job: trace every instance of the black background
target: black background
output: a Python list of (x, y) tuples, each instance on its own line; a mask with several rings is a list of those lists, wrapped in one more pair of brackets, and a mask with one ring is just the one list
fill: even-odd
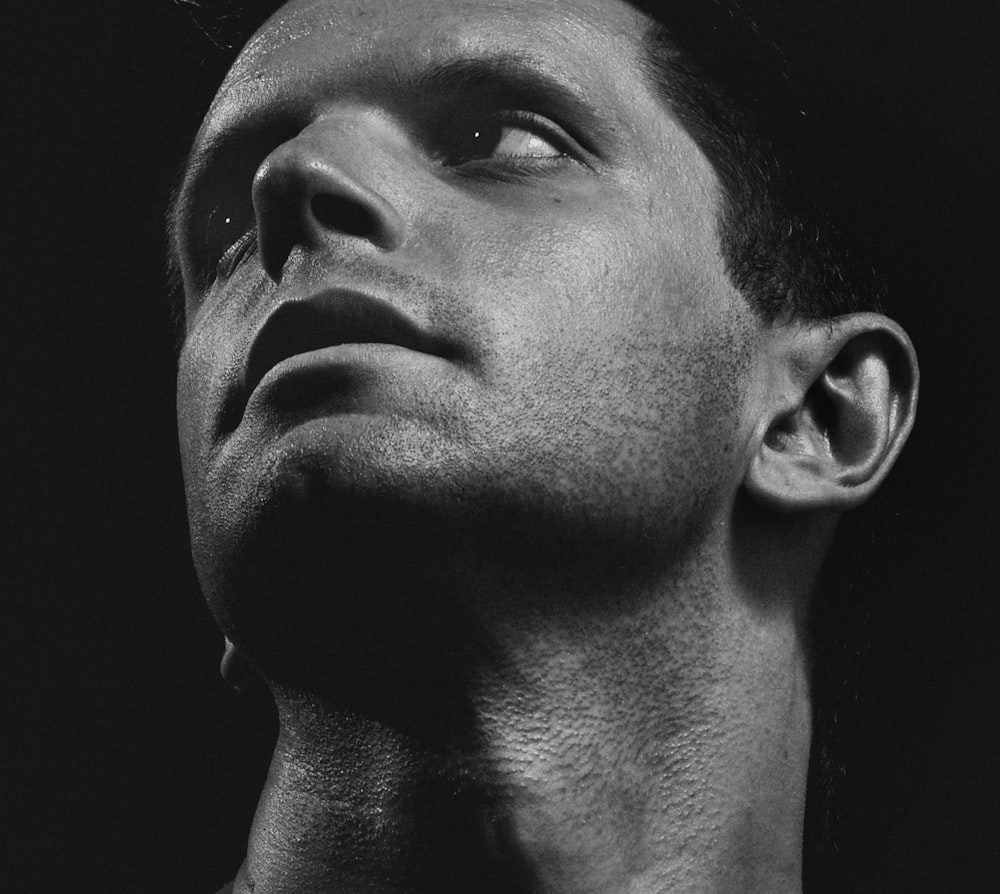
[[(190, 565), (173, 417), (173, 348), (164, 294), (162, 216), (172, 178), (222, 71), (211, 46), (169, 0), (43, 3), (5, 14), (3, 33), (6, 105), (4, 185), (6, 417), (4, 440), (16, 448), (9, 464), (3, 639), (5, 678), (3, 793), (0, 888), (10, 891), (210, 892), (236, 869), (269, 754), (270, 714), (259, 702), (232, 694), (217, 676), (222, 641), (202, 604)], [(810, 891), (989, 891), (997, 886), (1000, 832), (994, 740), (998, 723), (997, 488), (998, 177), (1000, 122), (997, 68), (999, 28), (989, 5), (934, 2), (760, 2), (761, 14), (822, 93), (812, 125), (817, 148), (843, 170), (845, 204), (855, 213), (860, 238), (884, 268), (897, 295), (892, 310), (914, 337), (925, 374), (919, 420), (910, 446), (880, 497), (857, 521), (867, 547), (857, 569), (869, 593), (871, 654), (857, 692), (848, 769), (840, 802), (846, 829), (833, 856), (810, 864)]]

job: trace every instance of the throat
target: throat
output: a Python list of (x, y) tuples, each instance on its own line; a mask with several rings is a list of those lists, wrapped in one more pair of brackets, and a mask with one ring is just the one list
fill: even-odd
[(395, 892), (449, 894), (474, 890), (488, 894), (527, 894), (534, 889), (525, 864), (506, 831), (504, 800), (473, 740), (458, 738), (446, 747), (416, 739), (382, 723), (347, 712), (338, 712), (299, 699), (278, 700), (282, 729), (255, 818), (247, 855), (233, 891), (260, 894), (338, 894)]

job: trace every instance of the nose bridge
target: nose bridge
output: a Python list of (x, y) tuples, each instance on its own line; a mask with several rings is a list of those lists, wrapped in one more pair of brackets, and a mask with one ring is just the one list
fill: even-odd
[(287, 145), (315, 159), (320, 159), (338, 167), (360, 181), (366, 179), (365, 172), (380, 161), (385, 162), (392, 156), (398, 137), (390, 123), (381, 116), (369, 110), (348, 108), (320, 113)]
[(400, 138), (387, 122), (366, 111), (341, 110), (320, 115), (297, 134), (274, 149), (258, 168), (253, 185), (253, 200), (261, 257), (266, 272), (277, 281), (292, 249), (299, 244), (307, 249), (320, 249), (333, 237), (353, 239), (385, 252), (398, 248), (405, 238), (405, 223), (398, 209), (383, 192), (392, 167), (400, 162)]

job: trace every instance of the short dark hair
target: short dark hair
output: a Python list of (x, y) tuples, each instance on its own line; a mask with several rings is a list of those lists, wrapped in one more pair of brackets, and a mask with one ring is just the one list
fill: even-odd
[(880, 310), (885, 287), (872, 267), (858, 258), (828, 209), (833, 191), (812, 161), (807, 128), (807, 97), (790, 73), (791, 67), (778, 47), (762, 34), (749, 12), (735, 0), (628, 0), (655, 20), (646, 38), (652, 77), (671, 110), (711, 163), (720, 181), (722, 197), (717, 226), (722, 255), (733, 284), (764, 317), (772, 320), (787, 313), (814, 321), (861, 310)]

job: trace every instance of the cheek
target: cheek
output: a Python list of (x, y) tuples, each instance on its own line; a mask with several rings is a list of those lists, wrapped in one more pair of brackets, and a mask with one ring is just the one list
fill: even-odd
[(192, 465), (199, 453), (204, 412), (203, 399), (203, 390), (197, 386), (200, 378), (197, 364), (189, 340), (185, 345), (178, 365), (177, 386), (177, 419), (181, 457), (186, 479), (190, 473)]
[(177, 382), (177, 415), (181, 457), (189, 498), (199, 479), (204, 476), (206, 467), (219, 443), (219, 406), (234, 376), (233, 370), (237, 368), (237, 347), (231, 339), (223, 337), (227, 330), (226, 326), (198, 325), (189, 335), (179, 358)]
[[(573, 229), (536, 231), (529, 241), (507, 241), (482, 257), (474, 274), (485, 286), (494, 365), (528, 388), (553, 388), (560, 398), (555, 408), (568, 401), (579, 412), (586, 406), (614, 417), (632, 413), (637, 428), (656, 428), (664, 413), (689, 412), (696, 416), (705, 405), (728, 399), (747, 363), (748, 322), (744, 305), (711, 252), (653, 237), (648, 226), (604, 213), (594, 222), (583, 219)], [(618, 222), (609, 229), (608, 218)]]
[(752, 329), (742, 301), (712, 258), (682, 245), (665, 245), (622, 215), (613, 229), (605, 223), (614, 215), (600, 214), (600, 225), (582, 219), (574, 229), (534, 231), (531, 239), (509, 240), (482, 255), (474, 271), (487, 297), (479, 311), (491, 339), (484, 349), (491, 381), (501, 398), (501, 423), (494, 432), (512, 457), (531, 458), (540, 486), (555, 487), (574, 500), (584, 493), (596, 512), (641, 513), (656, 506), (681, 516), (716, 486), (732, 487), (734, 453)]
[(211, 516), (205, 504), (206, 496), (204, 482), (207, 474), (208, 456), (206, 431), (208, 420), (207, 390), (204, 386), (204, 374), (198, 354), (189, 342), (182, 354), (178, 370), (177, 393), (177, 409), (179, 444), (192, 538), (196, 539), (202, 527), (198, 520)]

